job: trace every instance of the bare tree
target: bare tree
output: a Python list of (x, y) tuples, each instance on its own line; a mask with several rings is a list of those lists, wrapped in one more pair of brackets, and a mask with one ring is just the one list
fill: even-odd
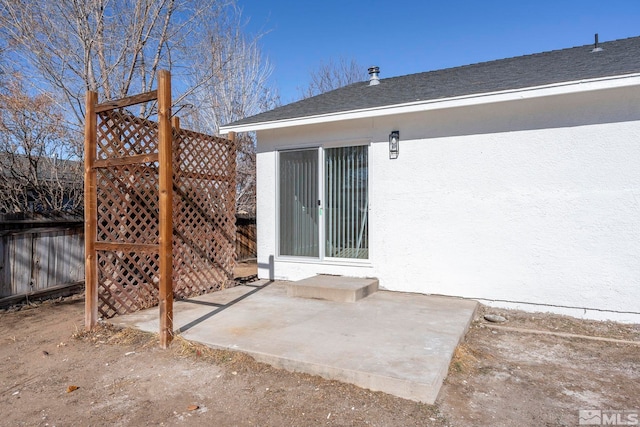
[(14, 76), (0, 96), (0, 213), (41, 213), (46, 214), (69, 213), (76, 214), (83, 201), (82, 163), (72, 158), (78, 159), (77, 153), (69, 152), (69, 133), (61, 124), (61, 115), (56, 113), (50, 98), (42, 95), (31, 96), (26, 94), (19, 78)]
[(60, 95), (65, 107), (75, 118), (75, 123), (82, 123), (84, 115), (84, 97), (87, 90), (98, 91), (104, 101), (151, 90), (155, 87), (157, 71), (162, 68), (171, 70), (178, 81), (181, 77), (188, 78), (193, 87), (187, 89), (185, 85), (173, 85), (181, 92), (175, 102), (179, 103), (197, 87), (208, 83), (212, 75), (203, 75), (193, 78), (191, 65), (201, 61), (199, 44), (203, 34), (223, 35), (229, 29), (225, 27), (225, 14), (237, 11), (232, 2), (222, 2), (214, 0), (65, 0), (38, 2), (27, 0), (0, 0), (0, 25), (13, 48), (14, 66), (20, 67), (41, 90), (45, 84), (54, 95)]
[(321, 94), (350, 84), (362, 81), (366, 79), (366, 69), (358, 64), (355, 59), (348, 60), (341, 56), (338, 60), (331, 59), (327, 62), (321, 62), (319, 66), (311, 71), (309, 84), (307, 88), (300, 90), (302, 98), (307, 98)]
[[(194, 66), (194, 77), (199, 80), (206, 76), (210, 76), (208, 85), (200, 85), (193, 95), (193, 101), (198, 107), (191, 110), (189, 117), (193, 127), (208, 133), (217, 133), (220, 126), (277, 106), (279, 102), (278, 93), (269, 86), (268, 79), (272, 71), (269, 62), (263, 58), (258, 44), (259, 38), (247, 38), (242, 32), (242, 24), (237, 14), (237, 21), (228, 26), (236, 31), (227, 31), (222, 39), (216, 39), (213, 34), (209, 34), (209, 45), (205, 46), (202, 56), (203, 60)], [(255, 139), (254, 134), (240, 134), (238, 138), (236, 205), (238, 212), (255, 213), (256, 194)]]
[[(7, 40), (8, 52), (3, 66), (21, 70), (38, 91), (48, 94), (64, 114), (70, 128), (80, 131), (84, 116), (84, 97), (87, 90), (98, 91), (102, 101), (151, 90), (155, 87), (157, 71), (162, 68), (172, 70), (174, 85), (174, 113), (188, 114), (187, 125), (193, 124), (200, 131), (216, 132), (219, 125), (259, 112), (277, 102), (277, 96), (269, 89), (267, 81), (271, 68), (260, 53), (256, 38), (247, 37), (242, 31), (241, 11), (232, 0), (64, 0), (37, 2), (30, 0), (0, 0), (0, 38)], [(247, 194), (255, 190), (255, 164), (252, 138), (243, 137), (238, 159), (239, 169), (238, 203), (243, 204)], [(152, 108), (143, 104), (141, 114), (150, 116)]]

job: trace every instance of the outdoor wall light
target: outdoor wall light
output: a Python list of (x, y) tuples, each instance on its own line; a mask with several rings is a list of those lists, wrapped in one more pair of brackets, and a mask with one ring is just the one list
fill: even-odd
[(399, 131), (397, 130), (393, 130), (389, 135), (389, 158), (392, 159), (397, 159), (399, 154)]

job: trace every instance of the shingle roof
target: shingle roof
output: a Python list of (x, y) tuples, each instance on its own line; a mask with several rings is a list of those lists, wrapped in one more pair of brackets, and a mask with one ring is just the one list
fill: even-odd
[(299, 101), (229, 124), (235, 126), (299, 118), (325, 114), (396, 105), (406, 103), (509, 90), (587, 79), (616, 76), (640, 72), (640, 36), (600, 43), (601, 51), (593, 52), (594, 44), (457, 67), (390, 78), (382, 78), (378, 86), (369, 86), (368, 81), (356, 83), (316, 96)]

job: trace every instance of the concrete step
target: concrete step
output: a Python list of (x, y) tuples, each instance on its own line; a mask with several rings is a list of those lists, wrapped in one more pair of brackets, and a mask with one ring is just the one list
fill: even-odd
[(355, 302), (372, 294), (378, 290), (378, 279), (374, 278), (358, 278), (329, 275), (316, 275), (316, 276), (287, 284), (287, 296), (305, 298), (325, 300), (339, 302)]

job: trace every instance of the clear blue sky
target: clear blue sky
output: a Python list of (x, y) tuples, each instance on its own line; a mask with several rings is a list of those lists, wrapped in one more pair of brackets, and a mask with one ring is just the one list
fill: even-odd
[(593, 43), (594, 33), (599, 33), (600, 42), (640, 35), (640, 0), (565, 0), (456, 1), (402, 0), (372, 1), (328, 0), (321, 1), (291, 0), (237, 0), (245, 19), (249, 19), (247, 30), (254, 34), (266, 32), (262, 40), (263, 51), (275, 67), (271, 81), (279, 88), (283, 104), (299, 98), (299, 89), (307, 86), (311, 69), (322, 61), (340, 57), (353, 58), (365, 68), (377, 64), (381, 70), (381, 78), (401, 75)]

